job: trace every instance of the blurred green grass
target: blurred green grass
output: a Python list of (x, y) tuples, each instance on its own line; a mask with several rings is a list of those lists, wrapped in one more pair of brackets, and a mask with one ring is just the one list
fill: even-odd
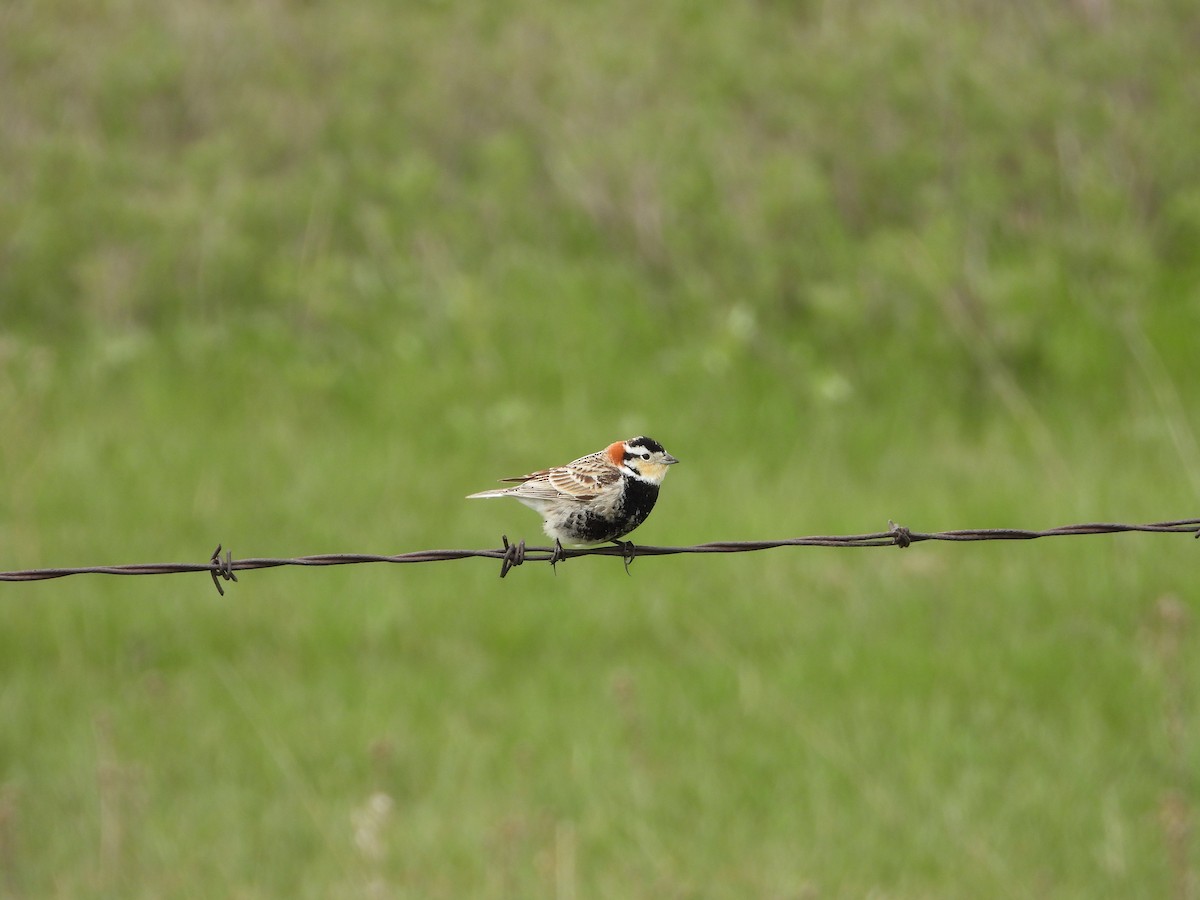
[[(537, 540), (537, 519), (519, 506), (461, 501), (497, 477), (572, 458), (619, 437), (647, 431), (682, 459), (638, 540), (666, 543), (877, 530), (890, 518), (923, 529), (1194, 517), (1200, 486), (1192, 370), (1200, 316), (1200, 140), (1193, 126), (1199, 20), (1191, 4), (794, 4), (529, 7), (523, 4), (130, 3), (10, 3), (0, 14), (0, 473), (0, 569), (203, 558), (219, 540), (239, 556), (495, 545), (500, 533)], [(715, 558), (608, 560), (525, 567), (501, 582), (483, 562), (245, 573), (222, 600), (202, 576), (72, 579), (0, 589), (0, 896), (1183, 896), (1196, 883), (1195, 544), (1185, 537), (1126, 536), (866, 552), (807, 549)]]

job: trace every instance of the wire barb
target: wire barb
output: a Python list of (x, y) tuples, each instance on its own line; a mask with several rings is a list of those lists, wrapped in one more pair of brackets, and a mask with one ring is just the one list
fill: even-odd
[(212, 567), (210, 571), (214, 585), (222, 597), (226, 594), (218, 578), (228, 581), (237, 582), (237, 577), (232, 566), (232, 556), (231, 551), (227, 551), (223, 561), (220, 556), (222, 545), (218, 544), (210, 560)]
[(906, 549), (912, 544), (912, 533), (907, 527), (898, 525), (893, 521), (888, 519), (889, 532), (893, 537), (894, 544), (901, 549)]
[(526, 546), (524, 539), (520, 540), (518, 544), (510, 544), (507, 535), (502, 535), (503, 550), (502, 565), (500, 576), (503, 580), (511, 569), (524, 563)]

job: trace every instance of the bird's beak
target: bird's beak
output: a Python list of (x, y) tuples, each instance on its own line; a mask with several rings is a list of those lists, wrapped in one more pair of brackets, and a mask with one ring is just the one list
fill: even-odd
[(669, 454), (664, 454), (664, 457), (662, 461), (664, 465), (672, 465), (678, 463), (679, 461), (678, 459)]

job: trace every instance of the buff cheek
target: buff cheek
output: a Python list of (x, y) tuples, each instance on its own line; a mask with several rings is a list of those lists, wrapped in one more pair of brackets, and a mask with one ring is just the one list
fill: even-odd
[(665, 475), (667, 468), (664, 464), (644, 462), (640, 467), (642, 476), (653, 481), (661, 481)]

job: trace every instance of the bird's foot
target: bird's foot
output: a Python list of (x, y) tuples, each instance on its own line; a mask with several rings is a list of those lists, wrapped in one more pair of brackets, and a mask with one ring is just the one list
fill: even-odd
[(630, 541), (613, 540), (613, 543), (622, 549), (622, 558), (624, 563), (626, 574), (630, 576), (629, 568), (630, 564), (634, 559), (636, 555), (635, 545)]
[(554, 548), (549, 560), (549, 562), (555, 575), (557, 574), (555, 566), (566, 558), (564, 550), (560, 540), (556, 538)]

